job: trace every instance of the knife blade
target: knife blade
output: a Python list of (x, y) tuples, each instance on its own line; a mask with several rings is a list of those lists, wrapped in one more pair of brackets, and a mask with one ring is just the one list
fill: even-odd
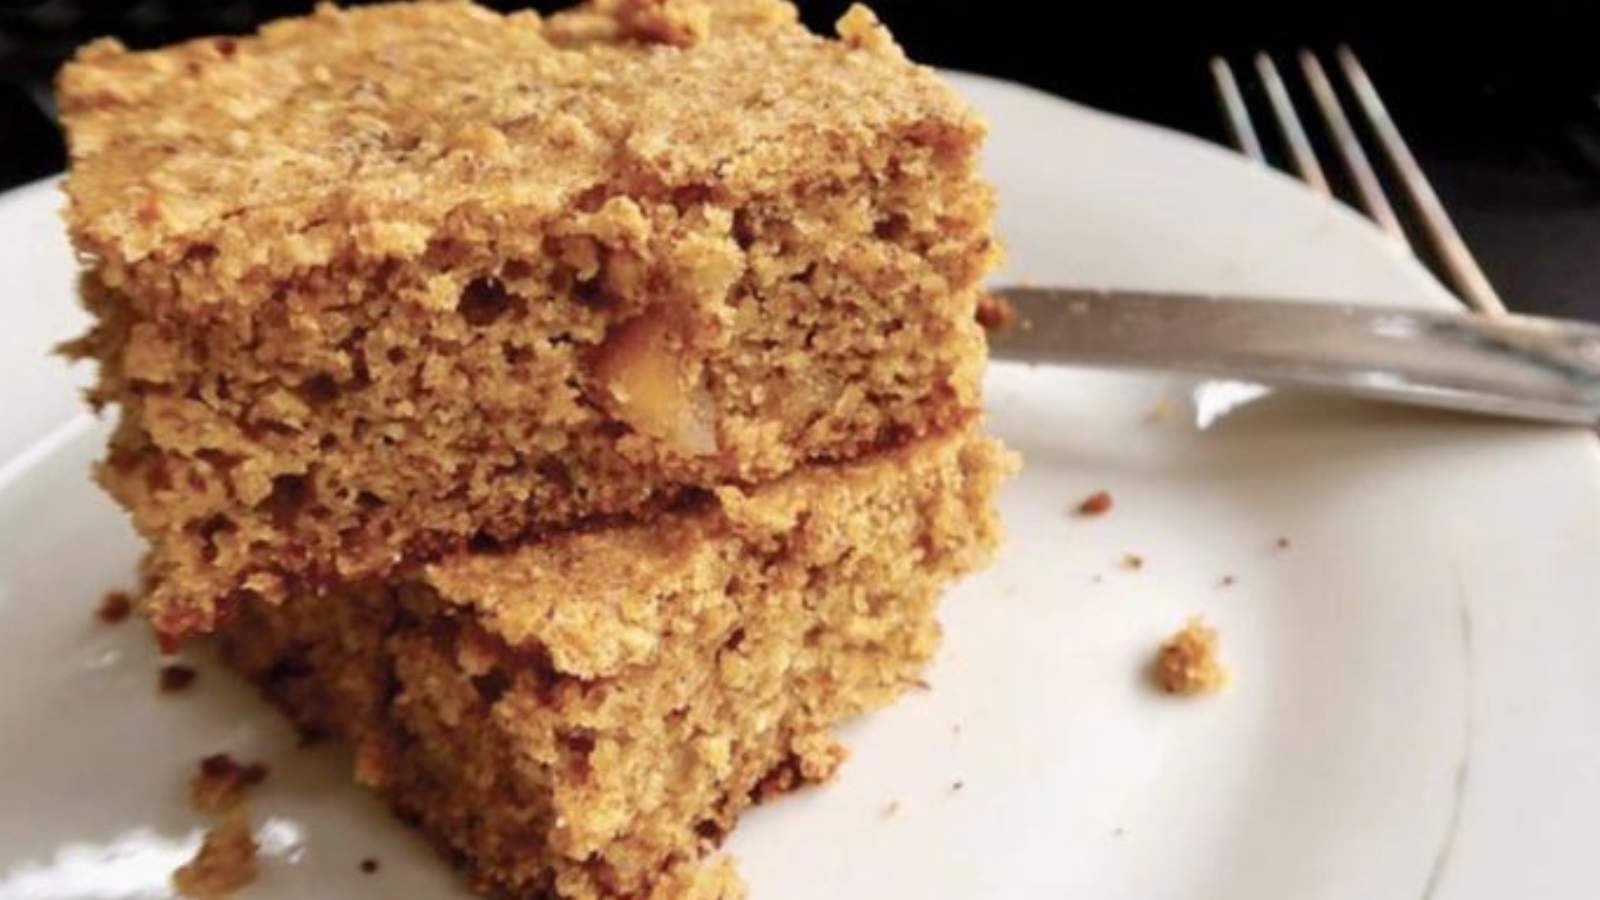
[(997, 359), (1035, 363), (1166, 371), (1239, 380), (1488, 415), (1594, 426), (1600, 425), (1600, 326), (1574, 321), (1516, 315), (1489, 318), (1451, 310), (1134, 291), (1015, 286), (996, 290), (1016, 308), (1015, 324), (989, 333), (990, 352)]

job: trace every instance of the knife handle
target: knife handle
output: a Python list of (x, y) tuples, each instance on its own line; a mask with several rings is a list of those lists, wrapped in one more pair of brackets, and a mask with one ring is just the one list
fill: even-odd
[(990, 336), (992, 354), (1000, 359), (1179, 372), (1359, 396), (1379, 400), (1531, 420), (1600, 425), (1600, 327), (1586, 323), (1525, 316), (1481, 317), (1455, 311), (1296, 301), (1272, 301), (1140, 292), (1016, 287), (999, 290), (1017, 309), (1017, 326)]

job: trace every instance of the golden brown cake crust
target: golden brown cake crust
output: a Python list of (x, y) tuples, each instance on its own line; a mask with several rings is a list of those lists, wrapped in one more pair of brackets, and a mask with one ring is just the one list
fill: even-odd
[[(85, 46), (59, 76), (58, 97), (70, 141), (69, 224), (80, 248), (118, 267), (153, 263), (139, 274), (170, 278), (157, 267), (220, 289), (174, 297), (196, 305), (270, 300), (250, 291), (228, 294), (222, 285), (324, 265), (344, 254), (408, 257), (420, 253), (435, 234), (454, 232), (459, 218), (538, 217), (560, 210), (586, 188), (625, 179), (674, 184), (714, 182), (734, 194), (770, 191), (780, 174), (804, 167), (818, 137), (866, 145), (887, 130), (925, 125), (979, 132), (982, 126), (930, 72), (908, 66), (890, 42), (828, 42), (795, 26), (794, 8), (774, 0), (709, 0), (703, 37), (686, 50), (652, 41), (647, 7), (688, 5), (601, 2), (543, 20), (529, 12), (506, 16), (465, 3), (392, 4), (341, 10), (325, 5), (311, 16), (272, 23), (254, 37), (201, 39), (153, 52), (130, 52), (108, 39)], [(675, 35), (694, 14), (657, 15), (658, 31)]]
[(204, 40), (137, 54), (103, 42), (84, 49), (60, 76), (61, 107), (72, 153), (67, 224), (88, 265), (82, 293), (98, 324), (70, 350), (102, 364), (91, 402), (121, 407), (122, 421), (98, 476), (150, 542), (148, 608), (159, 632), (174, 640), (211, 629), (239, 604), (375, 577), (482, 542), (510, 543), (598, 519), (642, 517), (699, 490), (763, 482), (810, 463), (842, 461), (966, 423), (977, 411), (985, 343), (973, 316), (982, 277), (998, 257), (990, 232), (994, 197), (976, 170), (983, 126), (928, 70), (909, 64), (869, 13), (852, 13), (836, 41), (808, 34), (778, 0), (603, 0), (543, 20), (452, 3), (372, 6), (274, 23), (254, 37)]
[(842, 719), (878, 707), (914, 685), (937, 644), (936, 601), (946, 583), (986, 561), (998, 539), (993, 494), (1016, 462), (992, 441), (968, 429), (851, 465), (808, 469), (767, 487), (725, 492), (700, 510), (673, 514), (653, 525), (603, 529), (501, 554), (451, 558), (392, 588), (250, 607), (221, 634), (228, 659), (258, 680), (303, 726), (338, 733), (355, 745), (358, 776), (425, 829), (490, 893), (531, 898), (548, 889), (565, 898), (719, 897), (733, 884), (731, 870), (694, 865), (723, 838), (747, 804), (830, 776), (844, 755), (830, 729)]

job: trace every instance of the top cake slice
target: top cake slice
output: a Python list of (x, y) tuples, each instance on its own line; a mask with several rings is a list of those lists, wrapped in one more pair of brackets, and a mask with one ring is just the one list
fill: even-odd
[(70, 147), (68, 228), (87, 265), (83, 293), (99, 324), (73, 348), (102, 362), (92, 399), (124, 410), (100, 477), (152, 543), (150, 608), (158, 630), (172, 638), (211, 629), (233, 603), (388, 573), (472, 542), (506, 542), (604, 517), (647, 516), (694, 489), (767, 480), (806, 463), (848, 459), (968, 421), (976, 412), (985, 345), (973, 318), (980, 280), (998, 256), (990, 235), (993, 195), (975, 171), (983, 125), (929, 70), (909, 63), (865, 8), (853, 8), (830, 40), (807, 33), (777, 0), (604, 0), (550, 17), (499, 14), (464, 3), (397, 4), (318, 13), (269, 25), (255, 37), (206, 39), (145, 53), (104, 41), (86, 46), (59, 76), (59, 101)]

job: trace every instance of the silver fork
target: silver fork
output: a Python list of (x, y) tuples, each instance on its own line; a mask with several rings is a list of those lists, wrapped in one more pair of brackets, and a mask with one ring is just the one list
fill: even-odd
[[(1504, 316), (1507, 309), (1475, 260), (1398, 129), (1360, 61), (1348, 47), (1340, 45), (1333, 53), (1346, 87), (1417, 218), (1420, 232), (1438, 259), (1446, 282), (1469, 308), (1488, 316)], [(1313, 99), (1332, 147), (1351, 182), (1358, 206), (1393, 240), (1410, 251), (1412, 246), (1327, 72), (1316, 54), (1302, 49), (1297, 56), (1301, 76)], [(1285, 152), (1296, 175), (1312, 189), (1330, 198), (1333, 194), (1291, 98), (1290, 90), (1271, 55), (1260, 51), (1252, 61)], [(1211, 73), (1233, 143), (1243, 153), (1265, 166), (1268, 161), (1232, 67), (1222, 56), (1210, 60)]]
[[(1296, 387), (1417, 405), (1547, 421), (1600, 425), (1600, 325), (1509, 314), (1460, 238), (1354, 54), (1341, 46), (1335, 53), (1340, 74), (1421, 224), (1419, 230), (1436, 252), (1445, 278), (1472, 312), (1371, 305), (1288, 301), (1031, 286), (1002, 287), (997, 290), (1015, 308), (1015, 326), (990, 330), (989, 347), (994, 357), (1037, 364), (1064, 364), (1181, 372), (1213, 379), (1196, 390), (1222, 388), (1229, 404), (1264, 385)], [(1297, 61), (1339, 160), (1348, 172), (1358, 205), (1402, 248), (1411, 244), (1319, 58), (1303, 50)], [(1331, 197), (1333, 193), (1273, 58), (1259, 53), (1253, 62), (1292, 169), (1310, 188)], [(1224, 59), (1210, 64), (1236, 146), (1264, 165), (1266, 158), (1233, 73)]]

